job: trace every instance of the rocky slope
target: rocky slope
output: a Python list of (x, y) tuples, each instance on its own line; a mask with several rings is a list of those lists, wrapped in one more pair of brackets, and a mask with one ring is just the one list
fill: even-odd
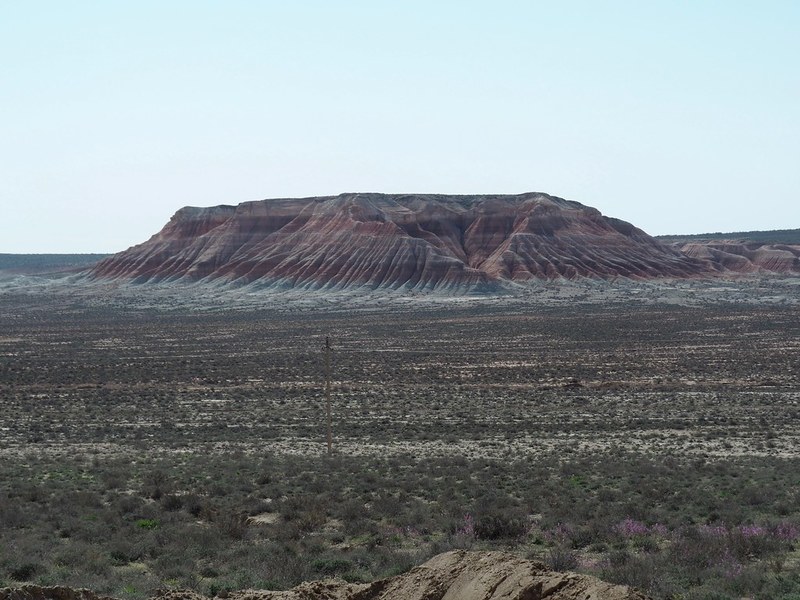
[[(351, 584), (338, 580), (309, 582), (287, 591), (271, 591), (249, 590), (228, 594), (229, 600), (542, 600), (647, 600), (644, 595), (627, 587), (609, 584), (590, 576), (552, 571), (540, 563), (523, 559), (511, 554), (500, 552), (480, 552), (452, 551), (440, 555), (402, 575), (368, 584)], [(0, 600), (106, 600), (85, 590), (71, 590), (67, 588), (42, 588), (35, 585), (21, 588), (0, 590)], [(205, 600), (203, 596), (191, 592), (165, 591), (156, 595), (157, 600)]]
[(538, 279), (590, 277), (611, 278), (698, 277), (716, 271), (707, 257), (693, 257), (658, 241), (628, 223), (601, 215), (595, 208), (539, 193), (482, 196), (351, 194), (301, 199), (275, 199), (209, 208), (183, 208), (150, 240), (102, 261), (88, 272), (92, 278), (129, 280), (134, 282), (195, 281), (325, 289), (355, 287), (419, 290), (490, 290)]
[(772, 272), (789, 275), (794, 274), (800, 274), (800, 245), (794, 244), (776, 244), (753, 242), (742, 240), (721, 240), (717, 241), (697, 241), (680, 244), (677, 248), (685, 255), (711, 264), (720, 272), (729, 271), (740, 273)]

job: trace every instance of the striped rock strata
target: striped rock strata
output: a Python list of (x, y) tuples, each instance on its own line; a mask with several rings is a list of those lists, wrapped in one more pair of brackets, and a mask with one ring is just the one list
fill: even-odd
[(159, 233), (146, 242), (99, 262), (89, 273), (93, 278), (126, 280), (136, 282), (213, 282), (229, 284), (332, 289), (357, 287), (417, 290), (455, 290), (488, 291), (536, 279), (700, 277), (717, 271), (706, 257), (693, 257), (660, 242), (627, 222), (603, 216), (597, 209), (544, 194), (451, 196), (447, 195), (395, 195), (370, 193), (296, 199), (274, 199), (208, 208), (182, 208)]

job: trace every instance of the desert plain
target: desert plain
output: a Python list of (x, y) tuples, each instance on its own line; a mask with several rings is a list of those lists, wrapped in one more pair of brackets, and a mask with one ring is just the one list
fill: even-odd
[[(800, 592), (800, 299), (797, 277), (756, 277), (699, 281), (541, 283), (514, 297), (282, 293), (172, 286), (87, 286), (68, 278), (16, 277), (3, 279), (0, 301), (0, 586), (27, 583), (86, 587), (122, 598), (145, 598), (157, 589), (189, 589), (211, 596), (245, 588), (284, 589), (306, 580), (336, 577), (358, 583), (403, 572), (437, 554), (452, 549), (499, 550), (636, 587), (657, 598), (789, 598)], [(324, 341), (331, 338), (332, 453), (327, 451)]]

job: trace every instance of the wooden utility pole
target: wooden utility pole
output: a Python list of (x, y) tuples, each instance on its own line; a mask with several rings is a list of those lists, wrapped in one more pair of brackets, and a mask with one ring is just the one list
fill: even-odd
[(326, 387), (325, 393), (326, 397), (327, 434), (327, 451), (329, 455), (332, 451), (332, 434), (331, 411), (331, 346), (329, 336), (326, 336), (325, 341), (325, 365)]

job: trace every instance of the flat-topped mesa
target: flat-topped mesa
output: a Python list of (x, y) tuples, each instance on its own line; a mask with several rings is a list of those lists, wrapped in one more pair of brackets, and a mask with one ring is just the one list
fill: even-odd
[(147, 241), (98, 263), (89, 273), (93, 278), (119, 278), (141, 283), (171, 281), (206, 282), (331, 289), (355, 287), (418, 290), (488, 291), (536, 279), (696, 277), (715, 272), (709, 260), (693, 257), (660, 242), (625, 221), (605, 217), (594, 208), (541, 193), (513, 195), (466, 195), (347, 193), (336, 196), (255, 201), (233, 206), (180, 209), (160, 232)]

